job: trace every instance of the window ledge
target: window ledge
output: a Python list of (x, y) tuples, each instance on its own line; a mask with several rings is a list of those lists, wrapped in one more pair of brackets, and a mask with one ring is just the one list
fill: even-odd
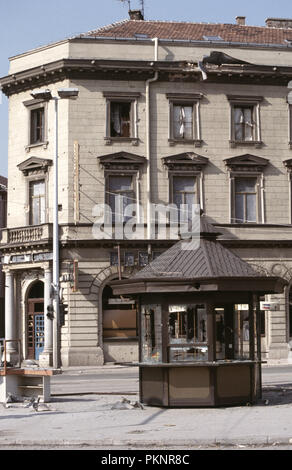
[(139, 139), (135, 137), (104, 137), (104, 139), (106, 143), (106, 145), (111, 145), (111, 144), (116, 142), (120, 143), (124, 143), (131, 142), (133, 146), (134, 145), (138, 145), (139, 141)]
[(104, 343), (109, 342), (138, 342), (138, 337), (114, 337), (110, 338), (110, 337), (108, 338), (104, 338), (103, 341)]
[(30, 144), (25, 147), (25, 150), (28, 154), (32, 148), (41, 147), (41, 146), (45, 149), (46, 149), (49, 143), (48, 141), (43, 141), (45, 142), (39, 142), (34, 144)]
[(201, 147), (203, 141), (200, 139), (177, 139), (171, 138), (169, 139), (168, 140), (169, 144), (173, 146), (173, 145), (180, 144), (191, 144), (196, 146), (194, 147)]
[(263, 142), (261, 141), (241, 141), (229, 140), (230, 146), (232, 148), (239, 146), (253, 146), (256, 148), (261, 148), (263, 144)]

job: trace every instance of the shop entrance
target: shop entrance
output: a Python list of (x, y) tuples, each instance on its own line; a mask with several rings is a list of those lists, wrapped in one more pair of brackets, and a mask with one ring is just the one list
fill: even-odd
[(31, 287), (28, 294), (27, 305), (27, 355), (28, 359), (33, 359), (38, 360), (40, 354), (44, 348), (44, 285), (42, 281), (38, 281)]

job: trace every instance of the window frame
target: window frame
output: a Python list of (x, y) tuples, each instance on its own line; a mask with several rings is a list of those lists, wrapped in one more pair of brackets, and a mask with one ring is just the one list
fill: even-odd
[[(103, 92), (103, 96), (106, 100), (106, 108), (105, 131), (105, 135), (104, 139), (108, 145), (115, 142), (130, 142), (134, 145), (138, 145), (139, 141), (138, 134), (138, 98), (142, 95), (138, 92), (107, 92)], [(130, 103), (130, 136), (125, 137), (113, 136), (111, 134), (111, 109), (114, 103)]]
[[(166, 98), (168, 99), (169, 113), (168, 137), (168, 141), (170, 145), (174, 145), (179, 143), (184, 144), (194, 144), (196, 148), (202, 145), (201, 131), (200, 114), (200, 101), (203, 95), (202, 94), (184, 93), (179, 94), (173, 93), (167, 93)], [(174, 136), (174, 106), (192, 106), (192, 139), (183, 138), (179, 138)]]
[[(231, 147), (234, 147), (242, 145), (244, 146), (249, 145), (254, 146), (258, 148), (262, 146), (261, 130), (260, 109), (260, 104), (263, 100), (263, 96), (257, 96), (227, 95), (230, 107), (230, 131), (229, 142)], [(235, 136), (235, 109), (240, 107), (245, 108), (252, 108), (254, 125), (253, 132), (253, 140), (237, 140)]]
[[(25, 148), (26, 152), (29, 152), (31, 148), (34, 148), (39, 146), (43, 146), (43, 148), (47, 148), (48, 144), (48, 127), (47, 123), (48, 119), (47, 112), (47, 101), (41, 100), (37, 100), (33, 99), (35, 100), (30, 100), (23, 102), (24, 106), (27, 108), (28, 116), (28, 120), (27, 141), (28, 143)], [(32, 142), (31, 136), (32, 132), (32, 113), (40, 109), (43, 110), (43, 128), (42, 132), (43, 134), (41, 140), (36, 142)]]
[[(132, 192), (134, 193), (136, 205), (138, 201), (137, 198), (137, 173), (138, 172), (129, 170), (125, 171), (111, 170), (109, 171), (105, 171), (105, 202), (110, 208), (110, 195), (113, 191), (110, 190), (110, 178), (113, 177), (131, 177), (132, 181), (131, 185), (132, 187)], [(112, 223), (115, 220), (112, 211)], [(128, 221), (123, 218), (123, 223), (125, 223)]]
[[(263, 182), (263, 174), (256, 172), (233, 172), (230, 174), (231, 192), (231, 219), (229, 223), (239, 225), (250, 225), (255, 224), (264, 223), (263, 204), (261, 189)], [(248, 221), (237, 221), (236, 214), (236, 179), (249, 179), (255, 179), (256, 197), (256, 221), (246, 222)]]
[(289, 104), (288, 102), (288, 144), (290, 149), (292, 149), (292, 104)]
[[(31, 226), (36, 226), (41, 225), (47, 223), (47, 206), (47, 182), (45, 176), (37, 175), (38, 176), (28, 178), (27, 182), (28, 184), (28, 205), (29, 209), (28, 214), (28, 225)], [(44, 221), (37, 224), (33, 224), (32, 221), (32, 214), (33, 216), (32, 207), (33, 209), (31, 194), (31, 187), (33, 183), (37, 183), (38, 182), (43, 182), (44, 184), (44, 206), (45, 204), (44, 211)]]

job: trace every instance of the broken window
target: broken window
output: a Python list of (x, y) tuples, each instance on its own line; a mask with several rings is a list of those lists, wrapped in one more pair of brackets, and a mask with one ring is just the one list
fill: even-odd
[(254, 106), (234, 106), (234, 136), (236, 141), (255, 141), (255, 124), (253, 115), (254, 115)]
[(239, 178), (235, 178), (235, 223), (240, 223), (257, 222), (257, 177), (245, 178)]
[(112, 101), (110, 104), (110, 137), (132, 137), (131, 124), (131, 102), (116, 102)]
[(193, 105), (188, 105), (174, 104), (173, 107), (173, 137), (176, 139), (193, 140)]

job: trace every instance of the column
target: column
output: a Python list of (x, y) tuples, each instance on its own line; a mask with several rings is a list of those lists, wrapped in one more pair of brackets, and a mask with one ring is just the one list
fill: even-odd
[[(12, 271), (5, 271), (5, 340), (13, 340), (17, 339), (16, 330), (16, 320), (14, 300), (14, 275)], [(17, 357), (18, 347), (17, 342), (8, 342), (6, 345), (6, 349), (7, 353), (6, 357), (7, 361), (14, 363)]]
[(52, 304), (52, 300), (50, 295), (52, 282), (52, 272), (50, 267), (44, 269), (44, 349), (40, 356), (39, 360), (41, 366), (49, 366), (52, 364), (53, 342), (53, 312), (48, 312), (48, 307)]

